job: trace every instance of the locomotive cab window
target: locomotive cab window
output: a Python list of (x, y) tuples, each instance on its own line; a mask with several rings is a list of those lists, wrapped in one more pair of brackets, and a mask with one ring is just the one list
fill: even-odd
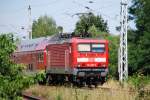
[(91, 47), (90, 44), (78, 44), (78, 51), (81, 52), (90, 52), (91, 51)]
[(91, 50), (92, 49), (91, 51), (93, 52), (97, 52), (101, 53), (105, 52), (105, 45), (103, 44), (92, 44)]
[(78, 44), (78, 51), (81, 52), (93, 52), (104, 53), (105, 51), (105, 45), (103, 44)]
[(42, 53), (38, 53), (38, 60), (39, 62), (43, 62), (44, 58), (44, 54)]

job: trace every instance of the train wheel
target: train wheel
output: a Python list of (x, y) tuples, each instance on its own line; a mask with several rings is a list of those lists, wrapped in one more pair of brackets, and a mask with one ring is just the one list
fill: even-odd
[(103, 85), (104, 84), (106, 80), (105, 81), (106, 78), (105, 77), (101, 77), (101, 85)]
[(92, 84), (95, 86), (96, 89), (98, 85), (98, 82), (96, 82)]

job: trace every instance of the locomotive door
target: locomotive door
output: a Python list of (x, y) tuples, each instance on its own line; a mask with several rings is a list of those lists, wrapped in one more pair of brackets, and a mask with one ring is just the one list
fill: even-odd
[(65, 71), (68, 71), (69, 69), (69, 50), (65, 50)]

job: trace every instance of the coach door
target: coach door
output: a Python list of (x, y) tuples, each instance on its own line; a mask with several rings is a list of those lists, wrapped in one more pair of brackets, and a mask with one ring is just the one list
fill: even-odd
[(32, 55), (32, 58), (33, 70), (37, 70), (37, 59), (35, 51)]
[(47, 53), (47, 69), (49, 69), (50, 71), (51, 67), (51, 52), (49, 50)]
[(69, 50), (65, 50), (65, 71), (68, 72), (69, 70)]

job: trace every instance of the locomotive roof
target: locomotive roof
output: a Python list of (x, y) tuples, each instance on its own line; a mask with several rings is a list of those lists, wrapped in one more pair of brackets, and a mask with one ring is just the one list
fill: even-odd
[(108, 40), (96, 38), (95, 39), (91, 38), (74, 38), (71, 40), (77, 43), (82, 43), (80, 42), (85, 43), (93, 42), (96, 43), (108, 43)]

